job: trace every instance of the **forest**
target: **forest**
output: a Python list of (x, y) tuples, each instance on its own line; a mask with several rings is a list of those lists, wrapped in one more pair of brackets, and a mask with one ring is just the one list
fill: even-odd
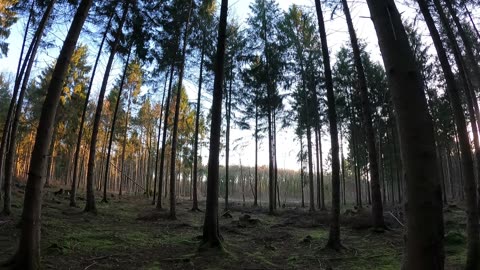
[(333, 269), (480, 270), (480, 112), (478, 101), (480, 90), (480, 0), (251, 0), (247, 1), (209, 0), (0, 0), (0, 269)]

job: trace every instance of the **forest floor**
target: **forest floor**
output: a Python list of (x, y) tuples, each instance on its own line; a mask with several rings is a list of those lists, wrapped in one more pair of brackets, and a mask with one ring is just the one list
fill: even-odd
[[(295, 207), (279, 209), (277, 215), (269, 216), (264, 208), (242, 207), (237, 201), (230, 209), (231, 217), (220, 217), (220, 228), (224, 241), (224, 252), (199, 252), (198, 247), (202, 229), (204, 213), (190, 211), (191, 201), (185, 200), (177, 203), (177, 220), (167, 220), (168, 211), (156, 211), (149, 198), (139, 197), (110, 198), (109, 203), (98, 203), (98, 215), (82, 213), (82, 208), (72, 208), (68, 206), (68, 194), (56, 195), (52, 194), (59, 188), (45, 189), (42, 219), (42, 264), (45, 269), (214, 269), (377, 269), (400, 269), (403, 246), (403, 229), (399, 222), (388, 212), (386, 219), (392, 230), (377, 234), (371, 230), (367, 209), (360, 211), (342, 211), (342, 239), (345, 249), (340, 252), (324, 249), (328, 236), (328, 212), (321, 211), (311, 214), (305, 209)], [(451, 204), (445, 209), (446, 229), (446, 269), (460, 269), (465, 259), (465, 214), (461, 207)], [(0, 217), (0, 261), (5, 261), (14, 253), (20, 230), (16, 229), (21, 213), (23, 190), (15, 188), (12, 218)], [(79, 201), (80, 207), (85, 202)]]

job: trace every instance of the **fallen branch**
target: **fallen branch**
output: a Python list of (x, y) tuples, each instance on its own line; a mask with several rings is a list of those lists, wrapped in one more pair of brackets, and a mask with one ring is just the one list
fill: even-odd
[(122, 177), (124, 177), (129, 181), (133, 183), (137, 186), (144, 190), (144, 191), (146, 190), (145, 187), (142, 186), (135, 181), (129, 176), (125, 174), (124, 173), (121, 169), (116, 166), (113, 162), (109, 163), (118, 171), (121, 173)]
[(106, 259), (112, 256), (113, 255), (107, 255), (105, 256), (95, 257), (88, 259), (89, 261), (100, 260)]
[(403, 223), (391, 212), (387, 212), (403, 227), (405, 227)]
[(87, 270), (91, 267), (97, 264), (97, 263), (95, 260), (93, 263), (84, 268), (84, 270)]

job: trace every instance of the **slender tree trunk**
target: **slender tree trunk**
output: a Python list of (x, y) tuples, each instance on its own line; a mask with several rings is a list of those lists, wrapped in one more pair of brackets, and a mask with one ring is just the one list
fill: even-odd
[(379, 172), (376, 148), (375, 145), (375, 133), (373, 128), (371, 106), (368, 95), (367, 83), (364, 69), (361, 58), (361, 54), (355, 30), (353, 24), (348, 5), (347, 0), (342, 0), (343, 8), (346, 18), (351, 42), (358, 79), (362, 109), (364, 128), (367, 143), (370, 177), (372, 192), (372, 215), (375, 231), (383, 231), (385, 227), (383, 212), (383, 207), (380, 188)]
[(321, 203), (322, 199), (320, 185), (320, 162), (319, 157), (320, 153), (319, 146), (319, 135), (318, 122), (315, 128), (315, 137), (316, 157), (316, 165), (317, 171), (316, 175), (317, 179), (316, 178), (317, 185), (317, 189), (316, 187), (317, 193), (317, 205), (318, 209), (321, 209), (322, 204)]
[(468, 8), (465, 2), (464, 5), (466, 13), (468, 16), (470, 20), (472, 26), (476, 34), (478, 39), (480, 39), (480, 33), (472, 17), (471, 13)]
[(93, 1), (91, 0), (82, 0), (79, 5), (69, 30), (55, 66), (42, 110), (31, 160), (26, 189), (25, 190), (24, 206), (21, 223), (21, 234), (18, 248), (14, 256), (10, 262), (10, 267), (16, 269), (36, 269), (40, 268), (40, 246), (42, 191), (43, 184), (42, 177), (44, 175), (46, 163), (46, 158), (51, 140), (56, 111), (60, 98), (65, 77), (80, 33)]
[[(29, 58), (24, 60), (28, 63), (24, 72), (23, 78), (17, 78), (17, 80), (22, 81), (17, 103), (10, 129), (10, 137), (8, 141), (8, 146), (5, 161), (5, 170), (4, 189), (5, 193), (4, 198), (4, 208), (2, 213), (6, 215), (11, 215), (11, 191), (13, 180), (13, 174), (15, 165), (16, 153), (16, 143), (17, 133), (25, 95), (27, 88), (32, 68), (35, 61), (36, 54), (42, 38), (44, 30), (50, 17), (55, 1), (51, 1), (47, 7), (37, 29), (31, 45), (30, 44), (31, 49)], [(7, 135), (8, 131), (4, 134)]]
[(169, 217), (172, 219), (176, 219), (176, 202), (175, 198), (176, 194), (175, 190), (176, 180), (176, 162), (176, 158), (178, 138), (178, 128), (180, 108), (182, 87), (185, 65), (187, 43), (188, 39), (191, 14), (193, 7), (193, 0), (190, 4), (187, 20), (185, 23), (185, 31), (183, 39), (183, 44), (181, 57), (181, 61), (179, 73), (179, 77), (178, 88), (176, 95), (176, 99), (174, 119), (173, 127), (172, 140), (171, 158), (170, 171), (170, 210)]
[[(274, 108), (273, 113), (273, 148), (274, 176), (275, 187), (274, 194), (274, 198), (279, 198), (278, 199), (278, 205), (280, 206), (279, 192), (278, 179), (277, 157), (277, 144), (276, 137), (277, 133), (276, 126), (276, 111)], [(274, 209), (278, 208), (277, 207), (276, 199), (275, 200)]]
[[(162, 137), (163, 135), (162, 142), (162, 147), (160, 161), (159, 183), (158, 184), (159, 189), (158, 192), (159, 196), (157, 198), (157, 203), (156, 207), (158, 210), (162, 209), (162, 194), (163, 182), (164, 168), (165, 158), (166, 144), (168, 124), (169, 112), (171, 96), (171, 92), (172, 88), (174, 71), (175, 65), (172, 63), (170, 71), (170, 77), (169, 84), (167, 92), (166, 104), (164, 108), (165, 112), (163, 130)], [(165, 192), (167, 190), (165, 187)], [(167, 179), (165, 182), (167, 183)]]
[(84, 127), (85, 117), (86, 119), (86, 113), (91, 92), (95, 76), (99, 61), (103, 51), (103, 47), (105, 43), (106, 38), (111, 26), (111, 24), (113, 17), (113, 13), (110, 17), (104, 33), (102, 39), (92, 72), (83, 108), (78, 134), (75, 152), (74, 157), (74, 161), (73, 176), (70, 197), (70, 207), (77, 207), (76, 199), (77, 187), (78, 162), (80, 154)]
[(313, 157), (312, 153), (311, 128), (307, 127), (306, 131), (307, 135), (307, 151), (308, 157), (309, 177), (309, 190), (310, 196), (309, 207), (309, 211), (314, 212), (315, 210), (314, 190), (313, 171)]
[(106, 203), (108, 202), (107, 195), (107, 187), (109, 175), (109, 169), (111, 154), (111, 150), (113, 142), (115, 135), (115, 126), (120, 105), (125, 81), (127, 74), (130, 59), (131, 51), (131, 47), (128, 53), (123, 72), (121, 79), (118, 96), (117, 98), (111, 125), (109, 140), (106, 161), (106, 166), (105, 170), (104, 175), (103, 196), (102, 202)]
[[(44, 187), (49, 187), (53, 169), (54, 159), (54, 153), (56, 140), (57, 130), (58, 125), (55, 125), (52, 137), (52, 143), (50, 144), (48, 158), (47, 166), (46, 171), (46, 178)], [(57, 124), (58, 123), (58, 119), (54, 122)]]
[[(341, 162), (342, 177), (343, 187), (343, 204), (346, 205), (346, 183), (345, 166), (345, 162), (343, 150), (343, 133), (341, 130), (340, 135), (340, 144)], [(321, 154), (321, 151), (320, 152)]]
[(303, 136), (300, 136), (300, 154), (301, 172), (301, 199), (302, 197), (301, 206), (303, 208), (305, 208), (304, 188), (304, 172), (303, 165), (304, 161), (303, 148)]
[(339, 148), (337, 122), (337, 115), (335, 105), (335, 97), (333, 89), (333, 81), (326, 33), (320, 0), (315, 0), (316, 9), (321, 39), (323, 60), (325, 77), (326, 81), (328, 116), (330, 127), (331, 142), (332, 162), (332, 199), (331, 218), (329, 236), (327, 246), (337, 250), (341, 248), (340, 235), (340, 177)]
[(441, 190), (438, 180), (438, 171), (435, 150), (432, 122), (429, 114), (422, 81), (399, 13), (393, 0), (367, 0), (373, 22), (379, 39), (379, 43), (388, 77), (392, 99), (396, 114), (397, 129), (407, 184), (407, 198), (408, 204), (406, 205), (407, 223), (406, 250), (404, 265), (405, 269), (413, 270), (418, 269), (443, 269), (444, 263), (444, 254), (443, 243), (444, 235)]
[[(160, 147), (161, 131), (162, 123), (163, 111), (165, 103), (165, 98), (167, 90), (168, 76), (169, 74), (167, 70), (165, 77), (165, 81), (163, 93), (162, 97), (162, 101), (161, 105), (159, 122), (158, 127), (157, 141), (156, 152), (155, 164), (155, 168), (154, 175), (155, 173), (154, 185), (154, 189), (152, 205), (155, 205), (156, 201), (157, 185), (159, 176), (158, 173), (158, 167), (159, 157)], [(159, 196), (161, 196), (161, 191), (159, 191)]]
[(320, 169), (320, 186), (321, 204), (321, 208), (319, 208), (323, 211), (326, 210), (325, 197), (325, 191), (324, 178), (323, 159), (323, 155), (322, 148), (323, 150), (321, 139), (321, 132), (319, 129), (318, 133), (320, 133), (318, 143), (319, 141), (319, 149)]
[(98, 131), (100, 124), (101, 116), (103, 108), (104, 98), (108, 82), (108, 80), (113, 63), (120, 41), (122, 33), (123, 25), (126, 19), (129, 8), (129, 3), (124, 3), (123, 13), (118, 27), (115, 34), (115, 40), (111, 46), (111, 50), (108, 62), (106, 67), (104, 76), (101, 87), (94, 119), (92, 130), (92, 134), (90, 146), (87, 175), (87, 192), (86, 201), (85, 212), (96, 212), (95, 196), (94, 191), (94, 178), (95, 162), (96, 150)]
[(219, 162), (220, 146), (221, 124), (222, 90), (222, 84), (224, 80), (224, 65), (225, 59), (226, 33), (228, 6), (228, 0), (222, 0), (221, 7), (216, 55), (215, 68), (215, 73), (213, 97), (211, 113), (212, 118), (211, 123), (210, 146), (210, 152), (208, 166), (207, 189), (207, 199), (205, 217), (203, 229), (203, 247), (221, 247), (218, 220), (218, 206), (219, 184)]
[(255, 183), (254, 198), (254, 202), (253, 206), (258, 206), (257, 197), (258, 199), (258, 131), (259, 133), (258, 126), (258, 119), (259, 117), (258, 112), (257, 95), (257, 91), (255, 94), (255, 135), (254, 133), (255, 139)]
[[(192, 195), (193, 202), (192, 211), (199, 211), (198, 204), (198, 190), (197, 186), (198, 176), (198, 155), (199, 133), (200, 118), (201, 106), (201, 98), (203, 82), (203, 74), (205, 54), (205, 49), (203, 46), (202, 48), (200, 66), (200, 70), (198, 86), (198, 90), (196, 110), (194, 141), (193, 164), (193, 178), (192, 176), (193, 184), (193, 197)], [(205, 44), (205, 39), (204, 42)]]
[(225, 86), (225, 100), (226, 122), (226, 133), (225, 154), (225, 210), (228, 210), (229, 206), (229, 167), (230, 145), (230, 135), (231, 101), (232, 88), (233, 78), (233, 61), (232, 61), (230, 70), (230, 74), (231, 78), (230, 77), (228, 89)]

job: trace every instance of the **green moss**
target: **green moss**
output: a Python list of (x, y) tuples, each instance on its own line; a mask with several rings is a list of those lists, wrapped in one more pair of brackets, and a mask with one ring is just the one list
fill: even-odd
[(314, 239), (326, 239), (328, 238), (328, 234), (326, 230), (317, 229), (313, 231), (311, 231), (309, 235)]
[(466, 243), (466, 236), (462, 233), (458, 231), (449, 231), (445, 236), (445, 245), (449, 246), (450, 245), (454, 246), (459, 245), (465, 245)]
[(161, 270), (160, 265), (161, 264), (157, 261), (156, 261), (151, 265), (146, 267), (145, 270)]
[(359, 256), (350, 260), (343, 261), (340, 265), (339, 269), (364, 270), (368, 269), (385, 270), (396, 270), (401, 268), (401, 259), (398, 255), (386, 253), (386, 254), (376, 256), (374, 255), (362, 257), (363, 256)]
[(268, 265), (269, 267), (278, 268), (279, 266), (275, 264), (270, 261), (264, 256), (265, 254), (265, 252), (255, 251), (257, 252), (251, 253), (245, 253), (247, 256), (264, 265)]

